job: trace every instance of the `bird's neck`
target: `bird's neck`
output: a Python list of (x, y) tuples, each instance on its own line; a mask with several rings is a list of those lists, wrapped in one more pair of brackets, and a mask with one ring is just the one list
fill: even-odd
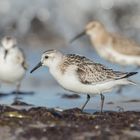
[(63, 60), (61, 59), (63, 58), (58, 58), (57, 60), (53, 61), (50, 67), (49, 68), (50, 73), (54, 76), (53, 77), (57, 79), (58, 75), (59, 77), (61, 72), (60, 71), (60, 66)]
[(91, 41), (95, 48), (97, 46), (98, 47), (99, 46), (103, 46), (108, 44), (110, 39), (110, 34), (108, 32), (104, 31), (100, 32), (99, 32), (95, 35), (91, 35), (90, 37)]

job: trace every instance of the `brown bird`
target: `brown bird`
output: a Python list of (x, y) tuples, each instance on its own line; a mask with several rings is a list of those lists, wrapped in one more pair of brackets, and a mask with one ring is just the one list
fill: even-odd
[(105, 26), (101, 23), (97, 21), (92, 21), (86, 26), (85, 30), (74, 38), (71, 42), (82, 36), (86, 34), (89, 36), (94, 48), (101, 57), (111, 62), (119, 64), (124, 66), (129, 65), (131, 65), (140, 66), (140, 45), (139, 45), (135, 42), (132, 40), (119, 35), (117, 35), (114, 33), (110, 33), (110, 32), (106, 30)]

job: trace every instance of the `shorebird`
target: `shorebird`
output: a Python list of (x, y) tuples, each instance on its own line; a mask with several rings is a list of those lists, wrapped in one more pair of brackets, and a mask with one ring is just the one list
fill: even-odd
[(31, 73), (37, 69), (42, 66), (48, 66), (50, 72), (56, 80), (64, 89), (78, 93), (83, 93), (87, 94), (87, 99), (83, 106), (82, 105), (82, 110), (84, 109), (90, 98), (90, 95), (99, 94), (100, 94), (101, 98), (101, 111), (102, 113), (104, 101), (104, 97), (103, 93), (109, 92), (113, 90), (113, 88), (117, 87), (118, 86), (131, 84), (135, 84), (135, 83), (127, 78), (131, 76), (137, 74), (137, 72), (124, 72), (114, 71), (111, 69), (109, 69), (103, 65), (98, 63), (96, 63), (87, 58), (83, 56), (72, 54), (68, 54), (66, 55), (56, 50), (48, 50), (42, 54), (41, 60), (31, 71)]
[(114, 33), (110, 33), (110, 32), (106, 30), (105, 26), (101, 23), (97, 21), (93, 21), (88, 24), (87, 25), (84, 31), (72, 39), (71, 42), (72, 42), (82, 36), (87, 34), (89, 36), (94, 48), (101, 57), (111, 62), (119, 64), (123, 66), (130, 65), (134, 65), (138, 67), (140, 66), (140, 45), (139, 45), (135, 42), (134, 41), (119, 35), (117, 35)]
[(1, 39), (0, 54), (0, 67), (1, 65), (0, 72), (0, 82), (4, 83), (15, 84), (16, 86), (16, 93), (18, 93), (20, 89), (21, 82), (25, 75), (26, 69), (27, 71), (27, 66), (24, 54), (23, 53), (17, 46), (17, 42), (16, 38), (10, 36), (6, 36)]

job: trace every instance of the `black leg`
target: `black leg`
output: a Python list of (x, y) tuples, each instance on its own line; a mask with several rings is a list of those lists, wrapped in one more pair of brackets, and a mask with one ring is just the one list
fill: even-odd
[(16, 86), (16, 92), (14, 101), (16, 102), (17, 101), (20, 99), (19, 96), (20, 89), (21, 85), (21, 82), (19, 82)]
[(124, 84), (123, 86), (119, 86), (119, 87), (116, 92), (119, 94), (122, 94), (123, 90), (123, 89), (125, 86)]
[(100, 94), (101, 98), (101, 114), (103, 110), (104, 100), (105, 98), (103, 94), (102, 93)]
[(85, 107), (90, 99), (90, 95), (88, 93), (87, 95), (87, 99), (83, 106), (82, 106), (81, 110), (83, 111)]

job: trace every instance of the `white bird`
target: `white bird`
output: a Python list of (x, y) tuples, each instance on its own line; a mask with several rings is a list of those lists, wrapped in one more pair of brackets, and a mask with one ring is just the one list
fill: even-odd
[(18, 93), (20, 88), (21, 82), (25, 75), (27, 68), (27, 66), (24, 54), (23, 53), (17, 46), (17, 42), (16, 38), (8, 36), (4, 36), (1, 41), (0, 52), (0, 67), (1, 65), (0, 72), (0, 82), (3, 83), (15, 84), (16, 86), (16, 93)]
[(101, 96), (101, 112), (102, 112), (104, 100), (104, 96), (103, 93), (109, 92), (114, 88), (118, 86), (132, 84), (136, 84), (127, 78), (131, 76), (137, 74), (137, 72), (124, 72), (114, 71), (111, 69), (109, 69), (103, 65), (98, 63), (96, 63), (83, 56), (72, 54), (65, 55), (60, 52), (56, 50), (48, 50), (42, 54), (41, 60), (36, 67), (34, 67), (31, 71), (31, 73), (41, 66), (48, 66), (50, 72), (56, 80), (64, 89), (78, 93), (86, 93), (87, 95), (87, 99), (85, 103), (82, 108), (82, 111), (90, 99), (90, 93), (91, 95), (100, 94)]

